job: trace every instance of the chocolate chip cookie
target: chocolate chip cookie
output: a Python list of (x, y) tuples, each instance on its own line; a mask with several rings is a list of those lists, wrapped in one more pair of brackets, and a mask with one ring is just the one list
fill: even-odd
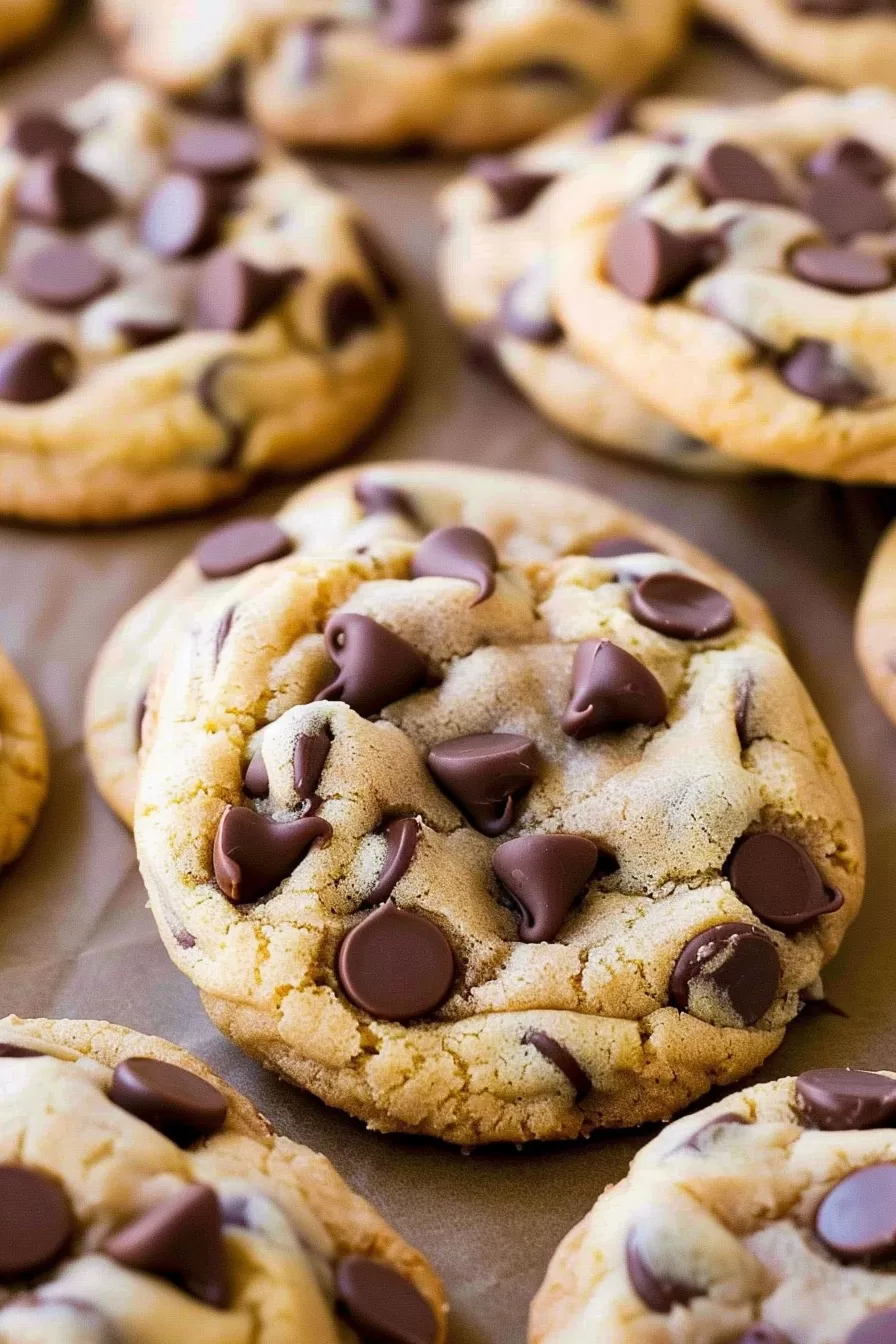
[(896, 204), (896, 95), (867, 88), (845, 96), (804, 89), (767, 105), (740, 107), (658, 100), (640, 109), (639, 131), (613, 140), (586, 166), (552, 187), (547, 207), (554, 260), (553, 299), (557, 316), (573, 343), (683, 429), (738, 460), (848, 481), (896, 482), (896, 385), (892, 352), (896, 347)]
[[(387, 540), (341, 556), (286, 555), (209, 594), (172, 648), (154, 690), (136, 806), (136, 847), (155, 917), (170, 956), (200, 989), (208, 1012), (224, 1032), (275, 1070), (378, 1129), (422, 1132), (465, 1144), (569, 1137), (670, 1116), (711, 1086), (744, 1076), (775, 1048), (836, 949), (862, 898), (863, 844), (858, 807), (831, 740), (778, 645), (746, 622), (737, 599), (702, 570), (596, 521), (555, 550), (490, 535), (467, 515), (413, 541)], [(521, 518), (549, 507), (541, 482), (516, 499)], [(509, 483), (493, 499), (515, 535)], [(569, 514), (545, 515), (552, 528), (573, 526)]]
[(896, 722), (896, 523), (883, 537), (873, 557), (866, 577), (856, 615), (855, 636), (857, 658), (870, 688), (888, 716)]
[(686, 1340), (720, 1344), (886, 1344), (896, 1331), (893, 1200), (896, 1193), (896, 1076), (890, 1073), (819, 1067), (797, 1076), (750, 1088), (670, 1126), (637, 1154), (624, 1181), (606, 1190), (557, 1250), (530, 1314), (529, 1344)]
[(250, 1104), (194, 1058), (167, 1042), (103, 1022), (9, 1019), (0, 1020), (0, 1275), (0, 1339), (6, 1344), (109, 1344), (126, 1339), (141, 1344), (191, 1340), (199, 1344), (274, 1344), (289, 1339), (325, 1344), (442, 1344), (447, 1307), (440, 1283), (422, 1256), (402, 1241), (364, 1199), (352, 1192), (323, 1157), (278, 1135)]
[(590, 492), (541, 478), (436, 464), (395, 463), (335, 472), (296, 493), (275, 520), (254, 518), (226, 525), (212, 532), (169, 578), (125, 615), (107, 641), (95, 665), (87, 695), (85, 737), (91, 767), (100, 792), (122, 820), (131, 825), (149, 691), (165, 650), (189, 627), (195, 610), (210, 593), (222, 591), (249, 569), (291, 553), (317, 554), (339, 549), (352, 552), (390, 538), (414, 541), (440, 525), (473, 525), (486, 534), (505, 556), (523, 561), (541, 560), (594, 546), (656, 549), (705, 573), (735, 601), (744, 623), (774, 634), (774, 626), (764, 604), (732, 574), (673, 533)]
[(607, 88), (633, 88), (642, 84), (677, 52), (685, 36), (688, 0), (529, 0), (506, 11), (485, 0), (390, 0), (349, 4), (334, 0), (314, 4), (272, 6), (268, 0), (239, 0), (214, 8), (195, 0), (98, 0), (100, 20), (128, 70), (208, 109), (232, 115), (245, 109), (272, 134), (297, 145), (382, 150), (424, 145), (458, 151), (505, 147), (539, 133), (589, 105)]
[(616, 95), (604, 101), (595, 112), (511, 155), (475, 159), (465, 175), (442, 192), (439, 203), (445, 227), (440, 257), (441, 286), (449, 312), (468, 336), (471, 358), (478, 364), (494, 362), (537, 408), (571, 434), (602, 448), (652, 460), (684, 472), (738, 472), (745, 465), (717, 452), (657, 414), (601, 364), (580, 356), (557, 318), (551, 290), (553, 265), (546, 208), (546, 191), (559, 176), (588, 164), (601, 144), (632, 129), (636, 106)]
[(27, 685), (11, 662), (0, 651), (0, 868), (17, 857), (31, 834), (47, 794), (49, 770), (49, 754), (40, 712)]
[(242, 492), (256, 472), (307, 469), (338, 455), (377, 415), (394, 392), (406, 354), (393, 277), (384, 267), (378, 246), (350, 203), (293, 160), (271, 149), (253, 128), (237, 121), (181, 120), (147, 88), (111, 79), (57, 114), (31, 109), (6, 118), (3, 155), (5, 255), (0, 301), (6, 334), (0, 353), (0, 510), (6, 514), (55, 522), (120, 520), (196, 508)]
[(59, 8), (59, 0), (0, 0), (0, 56), (4, 56), (34, 39), (51, 23)]

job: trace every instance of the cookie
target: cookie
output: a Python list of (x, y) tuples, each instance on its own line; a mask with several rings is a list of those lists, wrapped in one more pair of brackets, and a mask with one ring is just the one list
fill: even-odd
[(106, 1344), (119, 1339), (149, 1344), (191, 1339), (200, 1344), (270, 1344), (299, 1339), (322, 1344), (442, 1344), (447, 1308), (440, 1283), (422, 1255), (408, 1246), (321, 1156), (277, 1134), (252, 1105), (190, 1055), (165, 1041), (104, 1022), (7, 1019), (0, 1020), (0, 1131), (0, 1269), (5, 1287), (0, 1305), (0, 1339), (6, 1344)]
[(846, 96), (804, 89), (767, 105), (738, 107), (660, 100), (641, 109), (639, 124), (653, 132), (616, 137), (586, 167), (554, 186), (549, 204), (555, 309), (572, 342), (683, 429), (740, 461), (848, 481), (896, 482), (896, 411), (892, 351), (896, 345), (896, 289), (892, 241), (896, 218), (890, 199), (896, 179), (896, 95), (866, 88)]
[(276, 15), (267, 0), (235, 0), (218, 13), (195, 0), (99, 0), (99, 16), (126, 69), (204, 107), (229, 114), (245, 109), (272, 134), (294, 145), (379, 151), (424, 146), (459, 151), (504, 147), (535, 135), (588, 106), (608, 87), (634, 88), (648, 80), (681, 47), (689, 11), (687, 0), (627, 0), (616, 7), (584, 0), (532, 0), (505, 12), (484, 0), (406, 0), (348, 5), (331, 0), (315, 5), (278, 7)]
[(856, 656), (870, 688), (887, 715), (896, 723), (896, 523), (884, 535), (872, 559), (864, 584), (856, 614), (855, 633)]
[[(151, 697), (134, 823), (138, 857), (160, 933), (172, 958), (200, 989), (206, 1009), (224, 1033), (279, 1073), (379, 1129), (421, 1132), (464, 1144), (561, 1138), (668, 1117), (713, 1085), (743, 1077), (778, 1045), (860, 906), (864, 849), (858, 807), (831, 740), (777, 643), (740, 617), (737, 602), (695, 565), (652, 550), (647, 539), (586, 522), (560, 558), (495, 543), (471, 521), (436, 528), (418, 542), (384, 541), (353, 555), (285, 556), (207, 597), (171, 650)], [(548, 508), (537, 479), (513, 501), (521, 516)], [(492, 507), (510, 513), (507, 477)]]
[(4, 514), (53, 522), (115, 521), (198, 508), (243, 491), (257, 472), (305, 470), (338, 455), (380, 414), (400, 379), (406, 349), (393, 280), (355, 207), (242, 123), (179, 119), (153, 93), (134, 83), (112, 79), (56, 114), (30, 110), (7, 117), (2, 158), (5, 265), (0, 297), (6, 335), (0, 354), (0, 508)]
[(19, 855), (31, 834), (47, 794), (49, 770), (49, 753), (40, 712), (27, 685), (10, 661), (0, 651), (0, 868)]
[(670, 1126), (638, 1152), (625, 1179), (606, 1190), (557, 1250), (530, 1313), (529, 1344), (571, 1344), (598, 1339), (614, 1344), (636, 1341), (699, 1340), (705, 1344), (873, 1344), (891, 1339), (896, 1325), (896, 1281), (893, 1274), (893, 1193), (896, 1188), (896, 1074), (837, 1068), (815, 1068), (797, 1077), (751, 1087)]
[(538, 477), (536, 494), (530, 494), (533, 479), (524, 475), (435, 464), (395, 463), (337, 471), (296, 493), (275, 520), (251, 519), (215, 529), (168, 579), (123, 617), (100, 652), (91, 679), (86, 700), (85, 737), (90, 766), (101, 794), (122, 820), (131, 825), (138, 773), (138, 758), (149, 691), (165, 649), (189, 626), (195, 609), (210, 593), (223, 591), (250, 568), (288, 553), (319, 554), (335, 549), (350, 551), (390, 538), (416, 540), (438, 526), (465, 524), (482, 529), (506, 556), (524, 561), (544, 559), (625, 534), (633, 535), (709, 575), (737, 604), (745, 623), (775, 634), (771, 618), (760, 600), (741, 581), (675, 534), (588, 491)]
[(49, 25), (56, 15), (59, 7), (58, 0), (0, 0), (0, 56), (4, 56), (37, 36)]
[(467, 173), (443, 191), (438, 204), (445, 228), (440, 253), (441, 287), (449, 312), (469, 338), (471, 358), (494, 363), (542, 413), (578, 438), (602, 448), (653, 461), (682, 471), (735, 473), (744, 467), (680, 430), (651, 409), (599, 363), (580, 357), (555, 315), (551, 292), (552, 263), (546, 208), (550, 184), (563, 174), (587, 165), (601, 144), (630, 128), (631, 105), (623, 98), (607, 99), (596, 111), (512, 155), (475, 160)]

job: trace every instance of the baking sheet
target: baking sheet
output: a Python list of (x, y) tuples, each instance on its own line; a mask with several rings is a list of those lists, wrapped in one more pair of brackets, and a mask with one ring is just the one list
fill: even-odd
[[(242, 512), (273, 511), (289, 491), (277, 486), (216, 517), (84, 534), (0, 525), (0, 640), (28, 678), (43, 706), (52, 742), (53, 770), (50, 801), (28, 850), (0, 883), (0, 1011), (105, 1018), (166, 1036), (195, 1051), (259, 1104), (280, 1130), (323, 1151), (433, 1263), (445, 1278), (453, 1305), (453, 1344), (522, 1344), (529, 1301), (561, 1236), (584, 1214), (606, 1182), (619, 1179), (646, 1133), (604, 1135), (581, 1145), (483, 1151), (469, 1157), (433, 1142), (368, 1134), (359, 1124), (274, 1080), (220, 1037), (206, 1021), (193, 987), (170, 966), (147, 910), (130, 837), (92, 790), (81, 737), (82, 698), (92, 659), (117, 618), (177, 561), (213, 523)], [(510, 391), (467, 367), (438, 303), (433, 276), (435, 232), (430, 199), (457, 167), (424, 162), (389, 164), (336, 160), (326, 170), (356, 194), (400, 257), (411, 283), (410, 317), (416, 361), (408, 397), (367, 456), (444, 458), (540, 471), (601, 490), (681, 531), (739, 572), (769, 600), (783, 626), (790, 652), (842, 751), (863, 805), (870, 855), (870, 879), (863, 912), (825, 981), (830, 999), (844, 1015), (814, 1008), (798, 1021), (762, 1075), (769, 1078), (818, 1064), (893, 1068), (896, 1063), (896, 936), (892, 915), (896, 845), (896, 733), (873, 703), (851, 658), (851, 616), (871, 547), (896, 506), (896, 493), (779, 478), (736, 483), (690, 481), (598, 455), (554, 433)], [(0, 77), (0, 98), (59, 100), (87, 88), (108, 66), (85, 21), (74, 21), (42, 53)], [(705, 34), (666, 87), (679, 91), (752, 96), (775, 92), (784, 84), (715, 36)]]

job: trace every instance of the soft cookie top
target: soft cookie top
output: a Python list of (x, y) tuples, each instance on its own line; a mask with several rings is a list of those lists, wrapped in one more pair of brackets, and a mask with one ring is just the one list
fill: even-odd
[(830, 740), (779, 647), (740, 622), (734, 603), (689, 564), (627, 544), (530, 563), (501, 560), (486, 534), (464, 525), (438, 528), (416, 545), (388, 541), (345, 559), (287, 557), (261, 567), (204, 604), (169, 655), (145, 754), (136, 812), (136, 841), (156, 919), (172, 957), (201, 988), (207, 1009), (226, 1032), (288, 1076), (382, 1128), (421, 1130), (462, 1142), (562, 1136), (669, 1115), (715, 1081), (740, 1076), (773, 1049), (835, 950), (862, 897), (862, 834), (856, 803)]

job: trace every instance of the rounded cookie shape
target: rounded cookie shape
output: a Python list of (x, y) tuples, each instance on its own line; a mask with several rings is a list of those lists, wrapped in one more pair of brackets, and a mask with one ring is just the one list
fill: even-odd
[(855, 639), (856, 655), (869, 687), (889, 718), (896, 723), (896, 524), (891, 524), (874, 553), (864, 583), (855, 618)]
[[(532, 519), (504, 538), (496, 527), (472, 545), (474, 477), (465, 520), (415, 541), (385, 540), (341, 557), (294, 554), (257, 568), (193, 608), (190, 627), (171, 643), (154, 690), (136, 803), (135, 843), (154, 914), (171, 957), (199, 988), (207, 1011), (226, 1034), (280, 1073), (380, 1129), (428, 1133), (462, 1144), (560, 1138), (667, 1117), (717, 1082), (741, 1077), (778, 1045), (859, 906), (863, 882), (862, 832), (857, 807), (831, 741), (779, 646), (737, 614), (723, 629), (665, 633), (644, 622), (635, 599), (648, 569), (715, 592), (712, 576), (662, 554), (593, 557), (586, 531), (565, 555), (534, 543), (547, 494), (534, 483)], [(778, 879), (775, 836), (800, 849), (806, 870), (840, 897), (815, 907)], [(397, 488), (397, 468), (376, 482)], [(492, 591), (482, 596), (485, 557)], [(218, 863), (223, 848), (240, 870)]]
[(389, 463), (338, 471), (297, 492), (274, 520), (249, 519), (216, 528), (167, 580), (124, 616), (106, 642), (95, 665), (87, 695), (85, 735), (91, 767), (100, 792), (123, 820), (131, 825), (149, 692), (167, 646), (191, 623), (193, 608), (226, 581), (231, 582), (251, 567), (289, 553), (329, 553), (335, 547), (348, 553), (390, 538), (415, 540), (439, 528), (468, 524), (486, 535), (507, 557), (527, 561), (596, 550), (622, 558), (644, 551), (677, 559), (705, 574), (735, 601), (742, 623), (774, 633), (772, 621), (760, 600), (734, 576), (673, 533), (586, 490), (522, 474), (437, 464)]
[(0, 868), (16, 858), (28, 840), (47, 795), (49, 772), (49, 752), (40, 712), (27, 685), (11, 662), (0, 651)]
[(512, 12), (499, 12), (485, 0), (395, 0), (348, 9), (332, 0), (305, 11), (273, 16), (267, 0), (235, 0), (215, 22), (199, 0), (101, 0), (99, 19), (128, 70), (211, 110), (230, 114), (243, 106), (271, 133), (294, 145), (386, 150), (423, 144), (453, 151), (499, 148), (525, 140), (590, 105), (607, 88), (632, 88), (642, 84), (674, 55), (683, 41), (689, 12), (685, 0), (627, 0), (617, 7), (583, 0), (527, 0)]
[(346, 1185), (325, 1158), (275, 1133), (253, 1106), (193, 1057), (172, 1044), (104, 1021), (0, 1019), (0, 1068), (4, 1141), (0, 1142), (0, 1281), (0, 1342), (65, 1340), (78, 1344), (107, 1344), (124, 1337), (138, 1344), (189, 1338), (204, 1344), (273, 1344), (287, 1337), (323, 1344), (362, 1344), (373, 1337), (396, 1344), (443, 1344), (447, 1309), (441, 1284), (427, 1262)]
[(846, 481), (896, 482), (896, 384), (892, 374), (896, 329), (896, 275), (891, 244), (896, 215), (891, 199), (896, 173), (896, 94), (868, 87), (846, 95), (804, 89), (762, 106), (737, 107), (672, 99), (649, 101), (637, 110), (640, 132), (618, 137), (552, 188), (548, 203), (554, 310), (574, 345), (679, 426), (737, 461)]
[(797, 1340), (863, 1344), (891, 1339), (896, 1317), (896, 1284), (891, 1253), (896, 1240), (891, 1200), (896, 1183), (896, 1075), (848, 1069), (814, 1069), (802, 1075), (752, 1087), (672, 1124), (638, 1152), (624, 1180), (602, 1193), (587, 1216), (561, 1242), (530, 1310), (529, 1344), (573, 1344), (598, 1338), (611, 1344), (654, 1338), (699, 1339), (709, 1344), (790, 1344)]
[(385, 282), (364, 223), (352, 203), (241, 121), (187, 117), (135, 82), (109, 79), (56, 113), (32, 109), (4, 114), (0, 154), (9, 187), (3, 198), (5, 343), (0, 350), (0, 507), (6, 515), (58, 523), (120, 521), (199, 508), (242, 492), (258, 472), (307, 470), (338, 456), (379, 415), (398, 386), (405, 360), (405, 341), (393, 285)]

